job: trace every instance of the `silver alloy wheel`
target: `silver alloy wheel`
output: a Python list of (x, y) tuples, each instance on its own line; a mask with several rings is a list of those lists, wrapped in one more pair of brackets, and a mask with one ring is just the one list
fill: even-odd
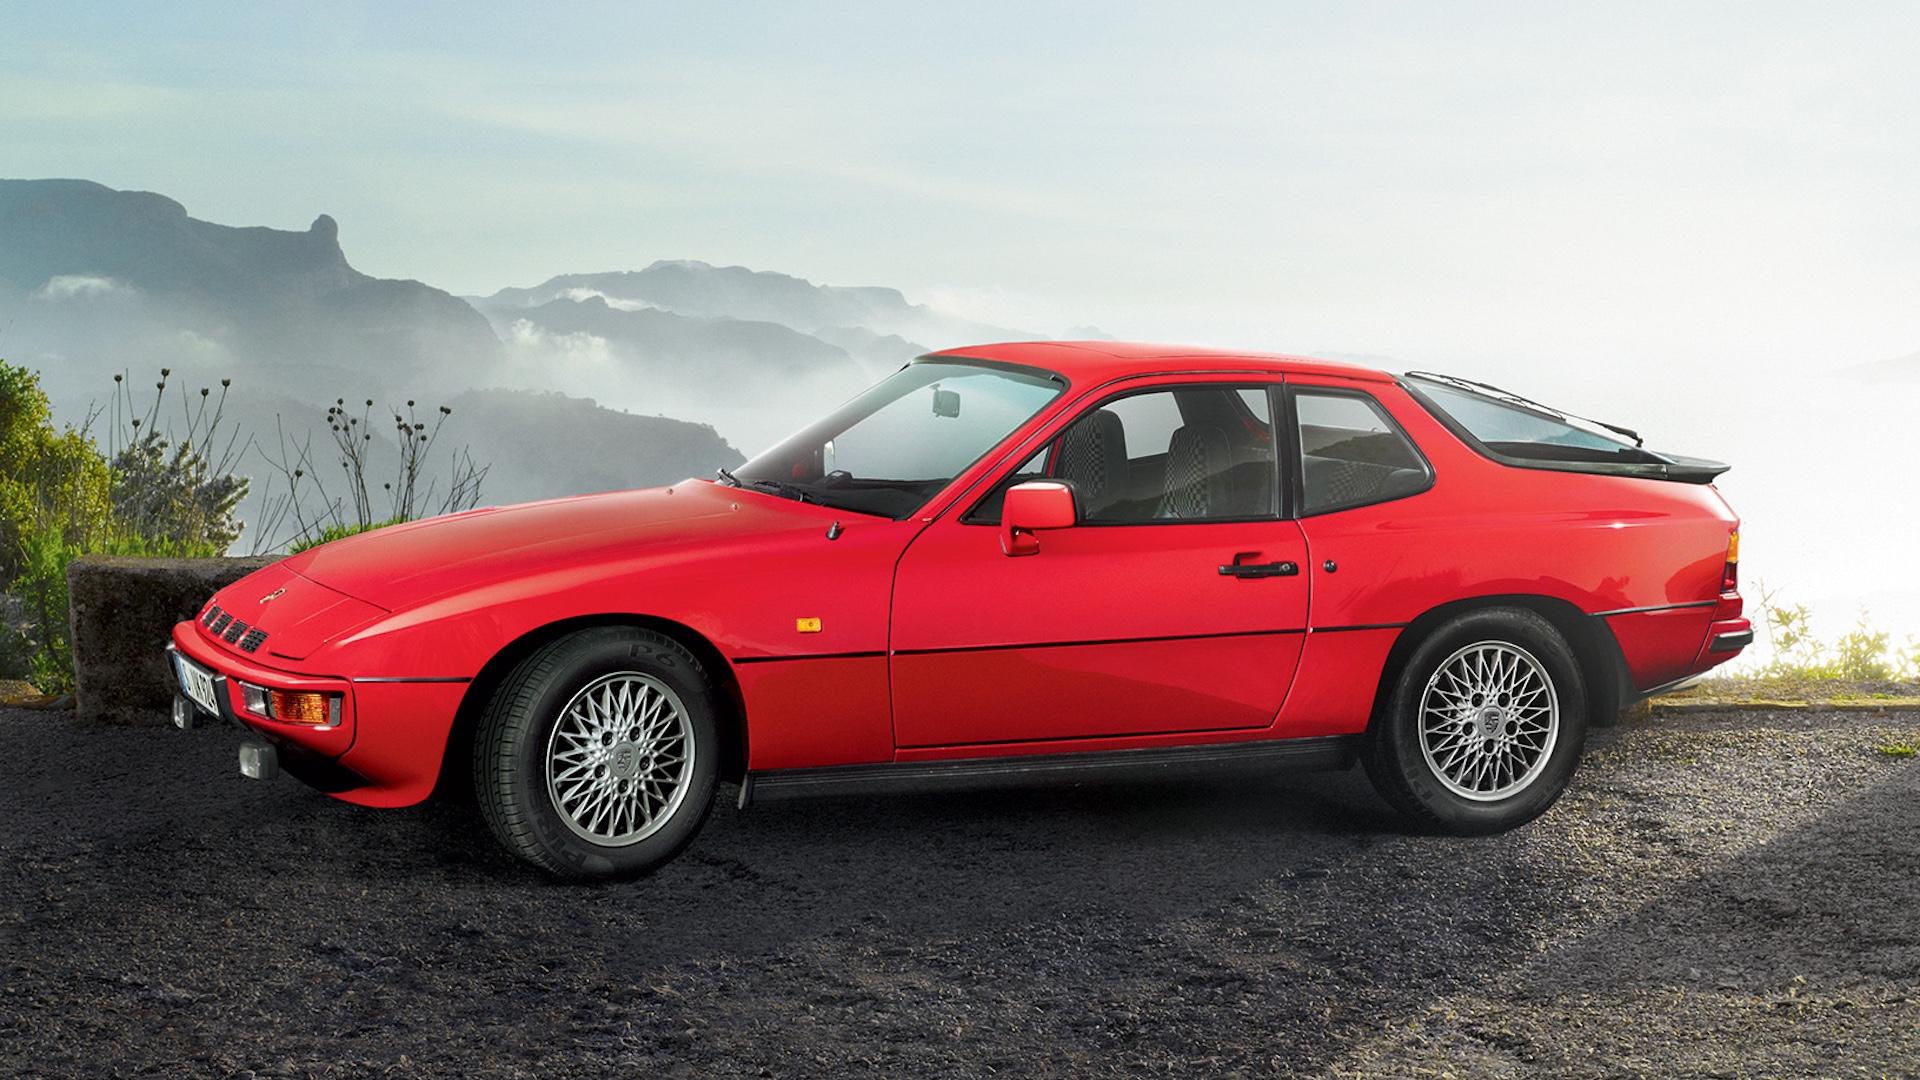
[(1517, 645), (1501, 641), (1483, 641), (1460, 648), (1435, 668), (1422, 693), (1419, 718), (1421, 750), (1431, 772), (1450, 792), (1470, 800), (1488, 802), (1509, 798), (1528, 787), (1546, 767), (1558, 738), (1560, 717), (1555, 687), (1546, 669), (1533, 655)]
[(640, 672), (620, 672), (599, 678), (578, 692), (563, 709), (551, 735), (546, 755), (547, 788), (554, 808), (568, 828), (583, 839), (600, 846), (627, 846), (645, 839), (666, 824), (682, 804), (692, 778), (695, 749), (691, 719), (679, 697), (664, 682)]

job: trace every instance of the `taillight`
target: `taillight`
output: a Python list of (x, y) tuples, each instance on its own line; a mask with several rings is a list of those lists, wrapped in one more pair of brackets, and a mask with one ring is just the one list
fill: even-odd
[(1722, 593), (1730, 593), (1738, 591), (1738, 571), (1739, 533), (1736, 529), (1730, 537), (1723, 573)]

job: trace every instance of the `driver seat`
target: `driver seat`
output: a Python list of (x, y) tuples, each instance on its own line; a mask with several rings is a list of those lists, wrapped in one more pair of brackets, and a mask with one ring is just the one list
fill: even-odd
[(1102, 407), (1070, 427), (1061, 443), (1058, 476), (1073, 485), (1083, 519), (1097, 519), (1102, 511), (1123, 500), (1127, 493), (1128, 464), (1124, 424), (1118, 414)]

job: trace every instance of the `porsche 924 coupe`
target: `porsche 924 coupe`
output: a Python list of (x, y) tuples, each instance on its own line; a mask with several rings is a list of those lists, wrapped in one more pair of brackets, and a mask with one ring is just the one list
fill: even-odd
[(1753, 639), (1737, 586), (1738, 520), (1711, 482), (1726, 465), (1646, 450), (1637, 436), (1473, 381), (1286, 356), (1104, 343), (1008, 343), (925, 355), (742, 467), (664, 487), (490, 508), (375, 530), (299, 553), (227, 587), (172, 633), (179, 724), (215, 717), (242, 726), (241, 772), (260, 778), (283, 770), (349, 803), (397, 808), (470, 782), (481, 815), (506, 848), (548, 872), (574, 878), (630, 876), (658, 867), (694, 839), (723, 781), (739, 785), (739, 804), (796, 793), (927, 789), (1026, 779), (1363, 766), (1383, 797), (1421, 827), (1470, 835), (1510, 829), (1542, 814), (1570, 783), (1589, 724), (1608, 722), (1628, 703), (1729, 660)]

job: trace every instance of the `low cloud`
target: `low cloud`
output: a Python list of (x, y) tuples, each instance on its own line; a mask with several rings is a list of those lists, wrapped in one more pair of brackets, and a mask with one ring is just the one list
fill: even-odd
[(606, 369), (614, 364), (613, 348), (607, 339), (587, 332), (553, 333), (526, 319), (517, 319), (508, 327), (506, 343), (517, 359), (531, 362), (540, 367), (557, 364), (560, 374), (584, 369)]
[(578, 302), (593, 299), (603, 300), (610, 308), (626, 311), (649, 310), (659, 310), (657, 305), (637, 300), (615, 297), (595, 289), (584, 287), (574, 287), (563, 290), (556, 294), (560, 298)]
[(32, 294), (35, 299), (51, 302), (129, 295), (137, 295), (138, 290), (132, 286), (109, 277), (89, 275), (57, 275), (52, 277), (40, 288)]

